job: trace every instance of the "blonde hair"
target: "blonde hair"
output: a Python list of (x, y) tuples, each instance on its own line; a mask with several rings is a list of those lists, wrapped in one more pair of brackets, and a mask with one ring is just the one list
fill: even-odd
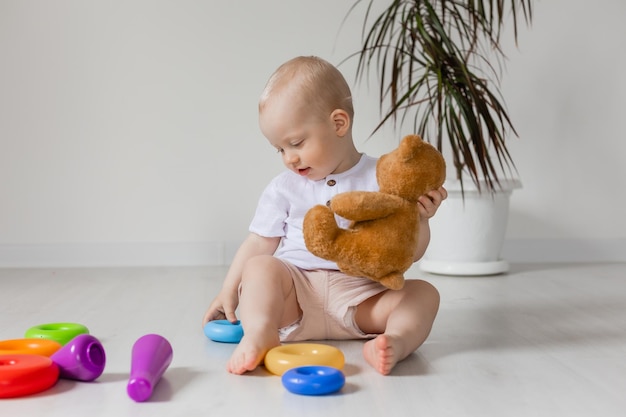
[(340, 71), (330, 63), (318, 57), (312, 56), (301, 56), (292, 59), (281, 65), (270, 77), (261, 95), (259, 103), (259, 112), (262, 112), (268, 101), (278, 96), (290, 95), (298, 99), (300, 103), (304, 103), (312, 108), (312, 114), (322, 117), (328, 116), (336, 109), (341, 109), (347, 112), (352, 121), (354, 112), (350, 88)]

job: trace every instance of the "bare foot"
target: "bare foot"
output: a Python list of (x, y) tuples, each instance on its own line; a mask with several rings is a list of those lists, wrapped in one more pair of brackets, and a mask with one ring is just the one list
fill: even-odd
[(388, 375), (397, 363), (402, 359), (400, 350), (398, 345), (398, 341), (391, 336), (381, 334), (375, 338), (366, 342), (363, 347), (363, 355), (366, 360), (375, 370), (384, 375)]
[(253, 337), (253, 335), (244, 334), (236, 349), (231, 356), (227, 365), (227, 371), (231, 373), (240, 375), (246, 372), (252, 371), (260, 365), (269, 349), (280, 345), (279, 338), (277, 332), (272, 335), (272, 332), (261, 333), (261, 337)]

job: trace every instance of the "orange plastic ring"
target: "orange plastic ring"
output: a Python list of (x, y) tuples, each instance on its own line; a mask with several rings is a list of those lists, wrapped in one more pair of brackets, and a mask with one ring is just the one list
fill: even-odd
[(48, 339), (30, 338), (23, 339), (17, 339), (0, 341), (0, 355), (21, 354), (29, 354), (45, 356), (49, 357), (57, 351), (62, 348), (61, 344), (53, 340)]
[(50, 358), (38, 355), (23, 355), (16, 354), (12, 355), (0, 355), (0, 398), (9, 398), (29, 395), (43, 391), (53, 386), (59, 378), (59, 368)]
[(310, 366), (315, 365), (331, 367), (342, 370), (345, 363), (345, 359), (342, 351), (335, 347), (323, 344), (305, 343), (296, 343), (292, 344), (282, 345), (269, 350), (264, 359), (264, 364), (267, 370), (272, 373), (280, 376), (285, 372), (290, 369), (303, 366)]

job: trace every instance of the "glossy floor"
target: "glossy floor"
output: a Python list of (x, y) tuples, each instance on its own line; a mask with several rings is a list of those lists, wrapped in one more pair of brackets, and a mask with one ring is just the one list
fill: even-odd
[[(178, 268), (68, 269), (0, 269), (0, 340), (20, 338), (28, 327), (51, 322), (75, 322), (85, 324), (106, 348), (107, 364), (104, 374), (93, 383), (60, 380), (52, 389), (29, 397), (0, 400), (0, 416), (200, 416), (384, 416), (553, 416), (623, 416), (626, 408), (626, 264), (537, 265), (514, 265), (509, 275), (490, 277), (450, 277), (419, 274), (439, 287), (442, 297), (441, 309), (428, 342), (398, 366), (390, 376), (380, 376), (363, 362), (360, 341), (324, 342), (340, 348), (346, 356), (346, 385), (338, 394), (321, 397), (299, 396), (286, 392), (278, 378), (261, 369), (245, 376), (233, 376), (223, 369), (234, 345), (211, 342), (202, 334), (200, 319), (212, 296), (219, 290), (225, 269), (216, 267)], [(126, 395), (132, 345), (141, 335), (158, 332), (172, 342), (174, 359), (149, 401), (137, 404)]]

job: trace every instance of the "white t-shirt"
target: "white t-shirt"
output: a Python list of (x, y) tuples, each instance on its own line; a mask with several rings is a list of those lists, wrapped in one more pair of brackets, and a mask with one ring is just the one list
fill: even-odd
[[(274, 256), (287, 261), (303, 269), (338, 269), (336, 263), (317, 257), (309, 252), (305, 246), (302, 229), (304, 216), (311, 207), (318, 204), (325, 205), (334, 195), (349, 191), (379, 191), (376, 179), (376, 165), (377, 159), (363, 154), (358, 163), (349, 170), (340, 174), (330, 175), (323, 180), (313, 181), (289, 171), (281, 173), (270, 182), (261, 195), (254, 217), (249, 227), (249, 231), (265, 237), (281, 237), (281, 243)], [(348, 220), (335, 216), (340, 227), (345, 228), (350, 224)]]

